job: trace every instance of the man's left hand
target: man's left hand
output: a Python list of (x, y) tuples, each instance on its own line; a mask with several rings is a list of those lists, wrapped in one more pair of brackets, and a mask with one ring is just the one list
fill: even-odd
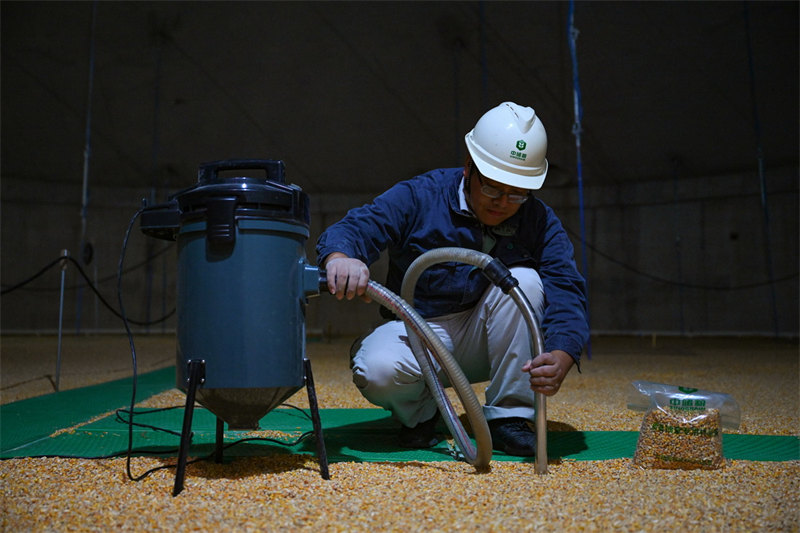
[(566, 352), (559, 350), (555, 350), (551, 352), (542, 353), (533, 359), (526, 362), (522, 367), (522, 371), (530, 374), (530, 386), (533, 391), (542, 393), (547, 396), (551, 396), (557, 393), (563, 381), (569, 371), (574, 364), (574, 359)]

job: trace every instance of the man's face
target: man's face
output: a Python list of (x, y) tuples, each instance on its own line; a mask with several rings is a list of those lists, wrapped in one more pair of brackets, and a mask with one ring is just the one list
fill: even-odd
[[(482, 176), (473, 162), (468, 162), (465, 168), (465, 176), (472, 176), (469, 180), (468, 198), (470, 206), (478, 219), (483, 224), (489, 226), (496, 226), (512, 216), (518, 211), (523, 203), (515, 203), (509, 200), (528, 196), (528, 190), (508, 186), (494, 181)], [(495, 198), (490, 197), (500, 194)]]

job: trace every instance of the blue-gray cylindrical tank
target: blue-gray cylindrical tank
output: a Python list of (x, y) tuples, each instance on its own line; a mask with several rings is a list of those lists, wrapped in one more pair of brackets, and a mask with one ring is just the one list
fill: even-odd
[[(319, 271), (306, 262), (305, 245), (309, 232), (308, 197), (297, 187), (284, 184), (283, 162), (267, 160), (228, 160), (201, 165), (197, 185), (173, 195), (167, 210), (174, 219), (164, 224), (160, 236), (150, 217), (148, 230), (151, 235), (176, 238), (178, 246), (176, 383), (179, 388), (186, 390), (189, 361), (205, 361), (205, 381), (197, 391), (197, 400), (235, 429), (258, 428), (258, 420), (304, 385), (305, 327), (306, 296), (319, 293)], [(223, 178), (221, 171), (262, 168), (267, 174), (266, 179), (239, 176)]]

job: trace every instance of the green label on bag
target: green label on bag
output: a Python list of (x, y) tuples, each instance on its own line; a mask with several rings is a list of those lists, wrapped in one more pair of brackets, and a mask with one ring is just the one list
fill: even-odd
[(669, 407), (673, 409), (682, 410), (700, 411), (706, 409), (706, 400), (702, 399), (670, 398), (669, 403)]
[(670, 425), (657, 422), (653, 422), (650, 427), (654, 431), (671, 434), (684, 435), (705, 436), (714, 437), (719, 435), (719, 430), (715, 428), (687, 427)]

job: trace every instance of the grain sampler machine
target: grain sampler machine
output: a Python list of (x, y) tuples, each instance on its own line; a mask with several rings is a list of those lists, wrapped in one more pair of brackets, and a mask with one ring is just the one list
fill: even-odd
[[(304, 245), (309, 235), (308, 196), (297, 187), (285, 183), (284, 162), (272, 160), (227, 160), (201, 164), (196, 185), (172, 195), (167, 203), (144, 208), (141, 217), (141, 232), (153, 237), (177, 241), (177, 327), (176, 386), (187, 394), (174, 494), (182, 490), (188, 451), (191, 441), (191, 424), (195, 400), (217, 416), (216, 459), (221, 462), (224, 422), (232, 429), (257, 429), (260, 419), (306, 385), (323, 479), (330, 476), (309, 359), (305, 359), (305, 309), (307, 297), (319, 294), (320, 271), (306, 261)], [(264, 172), (267, 178), (223, 177), (222, 172), (240, 170)]]

